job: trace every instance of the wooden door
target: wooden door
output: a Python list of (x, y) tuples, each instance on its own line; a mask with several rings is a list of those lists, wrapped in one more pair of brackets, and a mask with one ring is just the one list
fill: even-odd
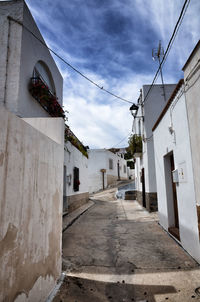
[(145, 173), (144, 168), (142, 168), (142, 172), (141, 179), (142, 177), (141, 181), (142, 179), (142, 197), (143, 207), (147, 208), (146, 207), (146, 203), (145, 188)]
[(179, 240), (180, 240), (179, 229), (179, 222), (178, 207), (177, 196), (176, 187), (176, 183), (173, 182), (172, 172), (175, 168), (174, 161), (174, 157), (172, 153), (170, 156), (171, 175), (172, 189), (173, 195), (173, 199), (174, 217), (174, 226), (169, 228), (169, 232)]

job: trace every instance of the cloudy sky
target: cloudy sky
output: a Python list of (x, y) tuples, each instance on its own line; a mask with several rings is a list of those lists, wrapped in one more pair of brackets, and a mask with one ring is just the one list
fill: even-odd
[[(137, 101), (140, 89), (142, 85), (151, 83), (158, 66), (156, 62), (152, 60), (152, 48), (156, 47), (160, 39), (165, 50), (185, 0), (70, 0), (42, 0), (27, 0), (28, 5), (47, 44), (60, 55), (76, 68), (104, 88), (132, 102)], [(129, 110), (130, 104), (119, 100), (105, 93), (94, 86), (61, 62), (55, 59), (64, 79), (64, 101), (65, 109), (69, 111), (68, 116), (68, 124), (83, 143), (91, 148), (97, 148), (122, 147), (127, 145), (127, 138), (131, 132), (132, 120)], [(176, 83), (183, 75), (181, 70), (186, 60), (199, 39), (200, 19), (200, 0), (191, 0), (180, 28), (163, 70), (165, 83)], [(160, 84), (160, 79), (156, 82)]]

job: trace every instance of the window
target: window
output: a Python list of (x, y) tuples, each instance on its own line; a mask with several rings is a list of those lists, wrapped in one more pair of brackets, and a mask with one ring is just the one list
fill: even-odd
[(35, 66), (33, 72), (33, 77), (37, 78), (38, 77), (42, 79), (47, 85), (51, 92), (56, 96), (55, 87), (51, 73), (49, 69), (45, 63), (41, 61), (38, 61)]
[(141, 122), (139, 118), (138, 125), (138, 134), (141, 135)]
[(113, 160), (111, 159), (109, 159), (109, 169), (111, 169), (112, 171), (113, 167)]
[(74, 177), (73, 188), (75, 192), (79, 191), (79, 187), (80, 183), (79, 178), (79, 168), (75, 167), (74, 168), (74, 172), (73, 170), (74, 174)]
[(124, 165), (124, 173), (126, 173), (126, 165)]

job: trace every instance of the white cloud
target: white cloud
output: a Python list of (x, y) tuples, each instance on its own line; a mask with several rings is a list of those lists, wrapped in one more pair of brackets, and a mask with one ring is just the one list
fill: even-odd
[[(181, 10), (184, 1), (143, 0), (127, 1), (125, 5), (121, 0), (108, 1), (108, 5), (91, 12), (86, 4), (77, 9), (76, 14), (83, 13), (83, 19), (88, 21), (83, 22), (75, 40), (71, 33), (72, 29), (76, 33), (70, 21), (66, 29), (63, 18), (54, 18), (55, 12), (62, 8), (71, 13), (75, 13), (74, 8), (78, 1), (70, 2), (64, 0), (51, 2), (47, 1), (46, 10), (39, 8), (39, 1), (36, 5), (33, 0), (28, 0), (29, 6), (37, 22), (45, 28), (42, 33), (48, 45), (74, 66), (99, 85), (120, 96), (136, 103), (142, 85), (151, 83), (157, 66), (150, 63), (151, 57), (151, 48), (143, 38), (139, 23), (127, 40), (119, 40), (111, 36), (104, 35), (101, 26), (102, 16), (109, 8), (119, 12), (128, 19), (133, 20), (135, 15), (142, 22), (141, 26), (152, 34), (154, 39), (162, 40), (162, 45), (166, 48)], [(132, 126), (132, 117), (129, 111), (130, 104), (117, 100), (91, 84), (57, 59), (56, 60), (64, 79), (64, 104), (69, 113), (69, 124), (74, 132), (84, 144), (94, 148), (112, 147), (129, 134)], [(165, 83), (173, 83), (178, 81), (181, 76), (181, 68), (195, 45), (199, 39), (200, 17), (200, 0), (191, 1), (163, 70)], [(90, 43), (93, 43), (94, 56), (79, 55), (78, 51), (80, 46), (85, 47), (90, 47)], [(104, 49), (107, 49), (107, 61), (103, 57), (98, 61), (101, 54), (97, 50), (101, 40), (103, 41), (102, 54)], [(126, 53), (122, 51), (126, 41), (127, 45), (134, 44), (133, 53)], [(137, 71), (131, 69), (127, 62), (127, 58), (136, 60)], [(115, 76), (114, 70), (121, 70), (122, 77)], [(84, 67), (93, 62), (95, 67)], [(53, 40), (56, 35), (61, 38), (57, 41)], [(108, 75), (103, 75), (102, 70), (108, 71)], [(87, 36), (82, 34), (88, 30)], [(120, 146), (126, 145), (126, 140)], [(113, 69), (109, 75), (109, 68)], [(144, 47), (148, 54), (143, 52)], [(71, 48), (67, 47), (70, 42)], [(108, 66), (105, 62), (110, 62)]]

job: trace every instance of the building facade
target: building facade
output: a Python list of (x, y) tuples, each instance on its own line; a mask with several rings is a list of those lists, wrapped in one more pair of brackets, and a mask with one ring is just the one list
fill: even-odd
[(88, 149), (89, 159), (88, 163), (89, 183), (89, 192), (92, 193), (106, 188), (110, 185), (114, 183), (118, 180), (124, 180), (128, 178), (127, 171), (127, 163), (122, 153), (114, 153), (106, 149)]
[(184, 81), (180, 80), (170, 98), (167, 104), (153, 128), (156, 172), (159, 220), (161, 225), (182, 244), (183, 248), (189, 253), (198, 261), (200, 261), (200, 253), (199, 236), (195, 193), (190, 140), (187, 112), (184, 89), (185, 89)]
[(64, 213), (69, 213), (88, 202), (89, 198), (89, 193), (88, 170), (88, 155), (87, 150), (70, 129), (66, 125), (65, 131), (64, 166), (64, 198), (63, 209)]
[[(0, 41), (1, 45), (0, 60), (0, 178), (0, 210), (1, 214), (0, 227), (0, 243), (1, 247), (0, 258), (0, 301), (45, 301), (50, 293), (56, 285), (61, 273), (62, 231), (63, 170), (64, 154), (64, 113), (62, 107), (62, 77), (24, 1), (0, 1)], [(37, 40), (31, 33), (37, 36)]]
[(154, 149), (152, 128), (160, 113), (166, 104), (166, 101), (164, 97), (163, 88), (165, 91), (166, 98), (170, 98), (169, 97), (175, 86), (174, 84), (167, 84), (163, 86), (161, 85), (154, 85), (149, 94), (148, 92), (151, 85), (144, 85), (141, 90), (137, 105), (138, 109), (134, 116), (133, 127), (133, 133), (140, 137), (142, 141), (142, 148), (141, 152), (135, 154), (136, 161), (135, 162), (135, 176), (137, 195), (137, 199), (139, 203), (149, 211), (153, 211), (157, 210), (157, 199), (156, 176), (155, 170)]
[[(1, 44), (0, 67), (0, 104), (2, 104), (11, 112), (20, 117), (46, 117), (53, 116), (62, 117), (62, 99), (63, 79), (50, 53), (47, 48), (44, 40), (28, 8), (23, 0), (16, 1), (4, 1), (0, 3), (1, 12), (0, 27), (0, 40)], [(56, 102), (58, 110), (50, 108), (48, 105)], [(37, 39), (30, 33), (32, 32), (38, 39)], [(45, 101), (48, 96), (48, 102)]]

